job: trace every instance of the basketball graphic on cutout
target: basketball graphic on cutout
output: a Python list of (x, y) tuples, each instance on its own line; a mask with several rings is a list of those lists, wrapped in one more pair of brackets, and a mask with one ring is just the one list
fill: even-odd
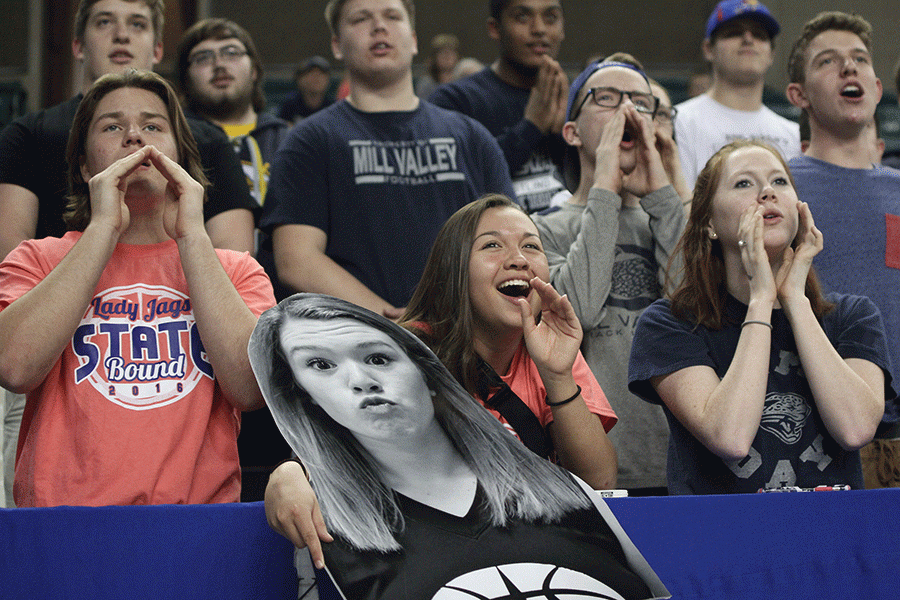
[(622, 596), (606, 585), (587, 575), (565, 568), (552, 565), (533, 563), (517, 563), (485, 568), (462, 575), (449, 582), (434, 596), (433, 600), (579, 600), (595, 599), (622, 600)]

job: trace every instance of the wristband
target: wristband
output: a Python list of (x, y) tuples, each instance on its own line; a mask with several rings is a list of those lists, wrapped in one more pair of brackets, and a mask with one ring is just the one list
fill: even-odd
[(573, 401), (581, 394), (582, 390), (581, 386), (576, 384), (577, 389), (576, 393), (572, 396), (568, 398), (561, 401), (555, 402), (550, 402), (549, 397), (544, 400), (546, 404), (551, 407), (558, 407), (569, 403)]
[(773, 325), (772, 327), (771, 323), (759, 320), (747, 320), (742, 323), (741, 327), (743, 328), (745, 326), (749, 324), (756, 324), (763, 325), (767, 327), (771, 330), (773, 330)]
[(282, 461), (277, 465), (276, 464), (276, 469), (282, 465), (289, 462), (294, 462), (299, 464), (308, 482), (311, 480), (309, 472), (304, 464), (298, 457), (293, 456), (289, 458)]

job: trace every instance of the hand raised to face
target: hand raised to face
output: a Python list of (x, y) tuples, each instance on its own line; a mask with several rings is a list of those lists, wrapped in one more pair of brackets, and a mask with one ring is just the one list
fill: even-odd
[(192, 233), (201, 233), (205, 235), (205, 228), (203, 212), (204, 189), (202, 185), (191, 177), (180, 165), (155, 148), (151, 146), (149, 157), (152, 163), (168, 181), (166, 190), (167, 200), (164, 215), (164, 223), (167, 234), (176, 241)]
[(749, 281), (751, 299), (762, 298), (773, 301), (776, 296), (775, 282), (765, 244), (764, 206), (754, 204), (748, 206), (742, 213), (738, 229), (739, 239), (738, 243), (743, 268)]
[(564, 71), (557, 61), (545, 55), (542, 59), (535, 84), (532, 88), (524, 112), (524, 118), (530, 121), (543, 133), (559, 133), (562, 129), (565, 118), (567, 102), (568, 79)]
[(656, 142), (654, 128), (651, 120), (637, 110), (631, 102), (624, 102), (616, 108), (612, 118), (605, 123), (595, 153), (595, 161), (594, 186), (613, 191), (618, 194), (627, 191), (639, 197), (667, 185), (669, 181)]
[(574, 309), (566, 296), (562, 296), (548, 283), (535, 276), (529, 283), (539, 296), (541, 307), (540, 323), (536, 323), (533, 308), (527, 298), (520, 298), (518, 302), (522, 318), (524, 337), (529, 354), (543, 376), (547, 373), (559, 376), (570, 375), (583, 337), (583, 332)]
[(784, 254), (781, 265), (775, 278), (779, 301), (785, 306), (798, 299), (805, 298), (805, 286), (814, 257), (823, 249), (824, 242), (822, 233), (815, 227), (814, 221), (807, 203), (798, 201), (799, 226), (794, 248), (786, 248)]
[(629, 122), (636, 133), (635, 156), (633, 170), (625, 174), (622, 189), (638, 197), (642, 197), (665, 186), (670, 184), (670, 178), (665, 167), (659, 148), (654, 124), (651, 119), (644, 118), (633, 107), (629, 107), (630, 113)]
[(148, 169), (148, 161), (152, 146), (146, 146), (115, 161), (102, 171), (89, 178), (88, 183), (91, 206), (91, 222), (95, 224), (108, 224), (120, 235), (130, 226), (130, 213), (125, 201), (126, 192), (128, 188), (130, 176), (140, 169)]

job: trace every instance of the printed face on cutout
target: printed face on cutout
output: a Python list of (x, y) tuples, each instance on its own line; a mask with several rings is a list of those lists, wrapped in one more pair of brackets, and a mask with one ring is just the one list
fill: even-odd
[(768, 150), (762, 147), (752, 146), (735, 150), (725, 160), (722, 174), (713, 200), (711, 224), (723, 246), (737, 251), (740, 237), (739, 230), (741, 216), (748, 207), (760, 204), (764, 206), (764, 237), (766, 250), (780, 252), (792, 243), (797, 234), (799, 219), (797, 204), (798, 198), (781, 161)]
[(385, 333), (354, 320), (345, 318), (329, 320), (288, 318), (281, 327), (280, 343), (297, 382), (312, 397), (312, 402), (322, 408), (334, 421), (348, 429), (363, 443), (367, 440), (387, 441), (414, 436), (435, 424), (432, 397), (424, 376), (418, 367), (398, 344)]
[(536, 292), (531, 289), (529, 282), (535, 275), (544, 281), (549, 281), (549, 269), (546, 256), (536, 227), (529, 217), (519, 209), (508, 207), (494, 207), (484, 212), (477, 226), (469, 261), (469, 294), (473, 309), (476, 327), (482, 335), (522, 329), (522, 319), (518, 303), (518, 298), (527, 297), (537, 311), (540, 305)]
[(162, 42), (155, 42), (151, 11), (144, 1), (100, 0), (91, 7), (83, 38), (73, 40), (73, 53), (76, 59), (82, 61), (86, 80), (93, 81), (106, 73), (122, 73), (129, 68), (149, 71), (161, 60), (163, 53)]
[(413, 57), (417, 54), (417, 39), (407, 12), (401, 0), (350, 0), (343, 6), (338, 22), (338, 33), (332, 40), (332, 50), (336, 59), (343, 60), (351, 75), (363, 81), (375, 84), (392, 82), (410, 74)]
[(513, 0), (502, 10), (499, 21), (489, 20), (489, 35), (500, 42), (502, 56), (510, 62), (527, 68), (536, 69), (541, 65), (545, 55), (555, 59), (558, 55), (561, 43), (564, 39), (562, 6), (558, 0)]

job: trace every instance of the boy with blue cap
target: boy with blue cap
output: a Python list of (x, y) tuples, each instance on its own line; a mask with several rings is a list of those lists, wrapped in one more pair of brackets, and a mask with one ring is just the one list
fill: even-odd
[(761, 139), (776, 147), (787, 161), (800, 153), (799, 125), (778, 115), (762, 103), (766, 73), (772, 64), (774, 40), (781, 28), (766, 6), (756, 0), (723, 0), (714, 9), (708, 20), (702, 48), (705, 59), (711, 63), (713, 80), (710, 88), (706, 93), (679, 104), (675, 128), (685, 176), (689, 186), (693, 187), (696, 177), (707, 161), (719, 148), (736, 139), (749, 138)]
[(665, 268), (686, 223), (681, 198), (674, 189), (660, 152), (654, 118), (660, 102), (653, 94), (649, 80), (632, 57), (616, 53), (617, 60), (596, 61), (577, 77), (570, 89), (566, 121), (561, 132), (569, 147), (566, 159), (567, 183), (574, 193), (554, 211), (534, 216), (551, 269), (551, 284), (571, 301), (584, 331), (582, 350), (589, 366), (621, 418), (619, 426), (609, 434), (618, 455), (618, 486), (637, 494), (664, 493), (668, 427), (662, 410), (637, 398), (627, 391), (627, 365), (636, 321), (645, 308), (661, 295)]

